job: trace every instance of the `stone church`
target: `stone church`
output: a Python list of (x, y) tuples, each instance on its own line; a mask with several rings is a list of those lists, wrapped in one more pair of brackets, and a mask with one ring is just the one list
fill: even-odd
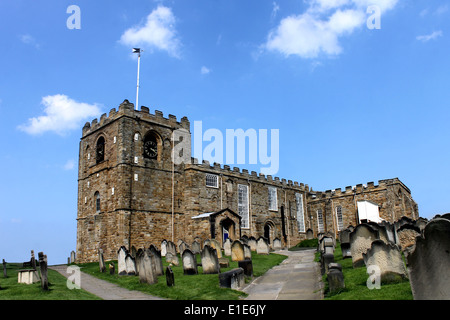
[(286, 246), (294, 246), (303, 239), (315, 237), (320, 233), (329, 232), (336, 234), (350, 225), (355, 226), (365, 220), (394, 222), (404, 215), (416, 220), (419, 216), (417, 205), (411, 196), (411, 191), (397, 178), (346, 187), (345, 190), (335, 189), (323, 192), (313, 191), (305, 184), (255, 172), (205, 161), (201, 163), (187, 155), (191, 161), (177, 165), (172, 162), (172, 133), (178, 129), (184, 129), (190, 137), (190, 121), (184, 116), (179, 122), (173, 114), (166, 117), (158, 110), (151, 114), (146, 106), (136, 111), (133, 104), (125, 100), (120, 106), (83, 127), (79, 150), (77, 229), (77, 262), (96, 261), (99, 247), (103, 250), (105, 259), (117, 259), (117, 251), (121, 246), (138, 248), (155, 244), (158, 248), (162, 240), (176, 241), (180, 239), (190, 244), (195, 238), (201, 241), (214, 238), (221, 243), (227, 238), (238, 239), (243, 236), (266, 237), (270, 243), (277, 237)]

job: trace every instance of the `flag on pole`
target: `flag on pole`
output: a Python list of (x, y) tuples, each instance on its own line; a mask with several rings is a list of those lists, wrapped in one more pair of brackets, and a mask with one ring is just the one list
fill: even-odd
[(140, 53), (141, 51), (141, 49), (139, 48), (133, 48), (132, 51), (134, 53)]

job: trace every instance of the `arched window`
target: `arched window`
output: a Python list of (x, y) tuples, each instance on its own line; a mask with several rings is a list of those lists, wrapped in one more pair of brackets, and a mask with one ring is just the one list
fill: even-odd
[(101, 210), (100, 201), (100, 195), (98, 191), (97, 192), (96, 191), (94, 195), (95, 201), (96, 214), (97, 212), (98, 214)]
[(337, 223), (338, 231), (344, 230), (344, 225), (343, 221), (342, 208), (343, 207), (340, 206), (336, 207), (336, 213)]
[(158, 145), (158, 141), (157, 137), (155, 133), (149, 132), (151, 133), (147, 133), (144, 139), (143, 144), (143, 154), (144, 158), (149, 159), (158, 159), (158, 154), (159, 150)]
[(105, 160), (105, 141), (104, 137), (100, 137), (97, 141), (96, 148), (96, 162), (97, 164)]

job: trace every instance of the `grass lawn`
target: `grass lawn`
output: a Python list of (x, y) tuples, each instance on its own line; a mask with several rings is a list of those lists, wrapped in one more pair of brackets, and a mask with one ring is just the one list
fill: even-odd
[[(344, 276), (345, 288), (342, 292), (331, 295), (328, 292), (328, 284), (326, 275), (323, 276), (323, 281), (325, 285), (325, 300), (412, 300), (413, 298), (409, 281), (407, 280), (399, 280), (395, 282), (386, 284), (381, 283), (380, 289), (374, 289), (370, 290), (367, 286), (367, 282), (369, 275), (365, 266), (354, 269), (352, 265), (352, 259), (343, 259), (340, 245), (338, 241), (336, 243), (336, 248), (334, 253), (335, 257), (335, 262), (341, 264)], [(319, 261), (317, 255), (315, 261)]]
[(40, 282), (29, 285), (18, 283), (18, 270), (23, 269), (21, 264), (7, 263), (7, 278), (3, 278), (3, 272), (0, 276), (0, 300), (97, 300), (99, 298), (83, 290), (71, 290), (66, 287), (67, 279), (56, 271), (48, 269), (49, 291), (43, 291)]
[[(172, 266), (172, 270), (174, 274), (175, 286), (169, 288), (166, 284), (166, 279), (164, 275), (158, 277), (158, 283), (150, 285), (148, 284), (140, 284), (138, 276), (119, 276), (117, 273), (117, 261), (113, 261), (116, 267), (116, 275), (110, 275), (108, 271), (105, 273), (100, 273), (98, 263), (79, 264), (82, 271), (104, 280), (112, 282), (130, 290), (138, 290), (146, 293), (164, 298), (176, 300), (237, 300), (246, 296), (243, 292), (225, 288), (219, 288), (218, 274), (212, 274), (206, 275), (202, 274), (202, 267), (198, 267), (198, 275), (184, 275), (180, 258), (180, 266)], [(286, 256), (276, 254), (264, 255), (259, 255), (252, 252), (253, 272), (255, 277), (261, 276), (268, 270), (282, 262)], [(230, 261), (230, 268), (221, 268), (221, 273), (238, 267), (238, 263), (233, 261), (228, 257)], [(164, 271), (168, 265), (163, 257)], [(200, 263), (200, 255), (196, 255)], [(108, 268), (109, 262), (105, 262)]]

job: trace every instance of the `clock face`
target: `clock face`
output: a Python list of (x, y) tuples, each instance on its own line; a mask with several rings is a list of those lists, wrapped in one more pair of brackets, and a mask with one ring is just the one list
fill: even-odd
[(157, 145), (155, 141), (146, 141), (144, 145), (144, 151), (146, 156), (151, 159), (155, 159), (157, 156)]

